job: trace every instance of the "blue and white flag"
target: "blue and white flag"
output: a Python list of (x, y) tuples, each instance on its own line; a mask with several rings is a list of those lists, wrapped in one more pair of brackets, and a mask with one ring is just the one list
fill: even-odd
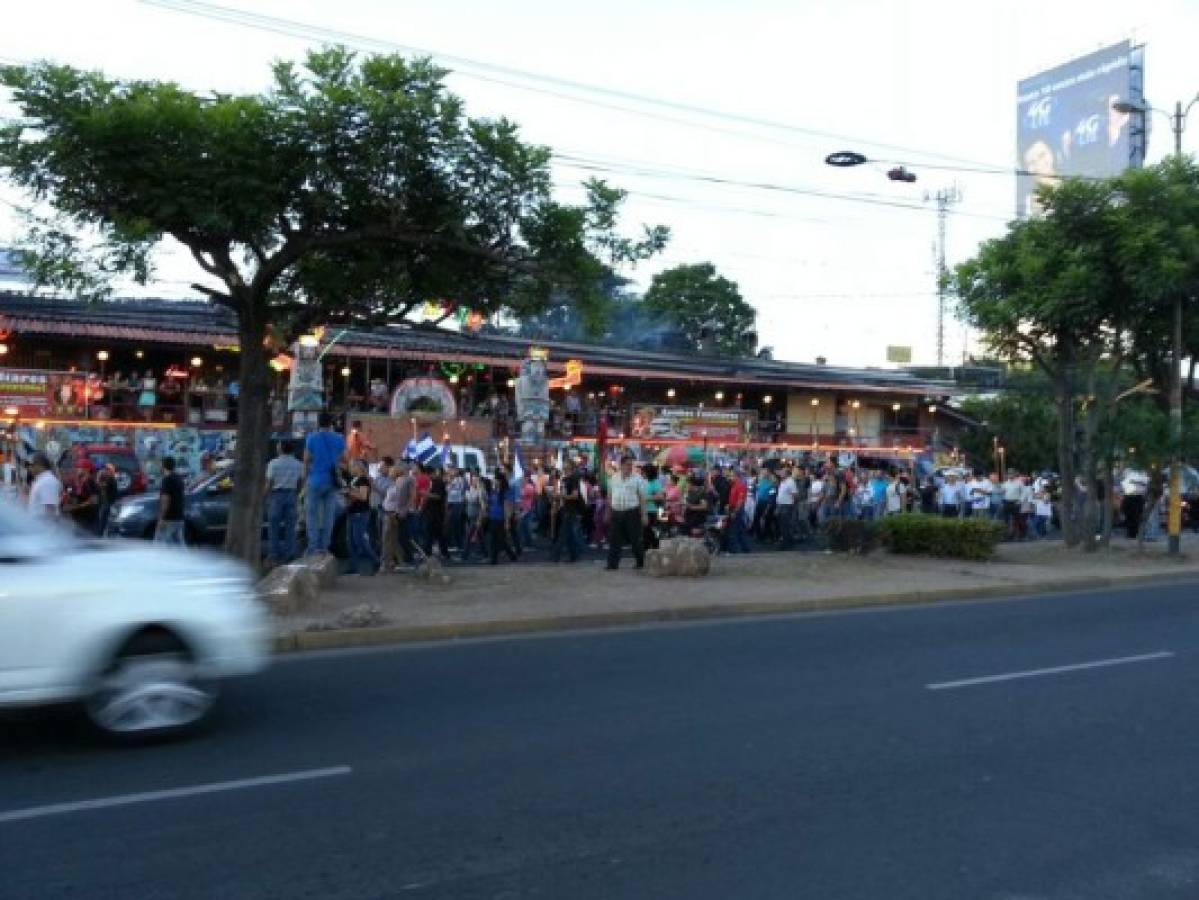
[(405, 458), (415, 461), (423, 465), (428, 465), (435, 459), (439, 452), (436, 442), (426, 431), (418, 439), (410, 440), (405, 449)]
[(518, 483), (523, 482), (525, 475), (525, 471), (519, 445), (514, 448), (513, 467), (514, 483)]

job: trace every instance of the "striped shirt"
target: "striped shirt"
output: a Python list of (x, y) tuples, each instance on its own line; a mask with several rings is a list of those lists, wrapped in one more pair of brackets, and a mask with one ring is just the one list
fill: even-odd
[(611, 509), (617, 512), (621, 512), (641, 508), (642, 504), (647, 498), (647, 486), (643, 477), (635, 473), (626, 478), (618, 473), (609, 477), (608, 487)]

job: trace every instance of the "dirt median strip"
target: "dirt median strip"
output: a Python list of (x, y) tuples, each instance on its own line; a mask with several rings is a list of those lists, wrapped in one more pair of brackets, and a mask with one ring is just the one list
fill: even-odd
[(657, 623), (709, 620), (863, 608), (927, 604), (942, 602), (1024, 597), (1041, 594), (1127, 588), (1150, 584), (1186, 583), (1199, 579), (1196, 571), (1118, 576), (1091, 576), (1034, 583), (995, 585), (801, 599), (793, 601), (702, 605), (638, 610), (619, 610), (545, 616), (415, 625), (387, 625), (371, 628), (300, 631), (280, 635), (276, 641), (276, 651), (282, 653), (413, 643), (551, 632), (585, 631)]

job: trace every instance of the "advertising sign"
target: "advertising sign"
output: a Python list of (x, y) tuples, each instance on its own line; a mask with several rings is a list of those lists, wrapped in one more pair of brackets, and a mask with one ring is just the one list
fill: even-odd
[(758, 413), (751, 410), (675, 406), (638, 406), (633, 409), (629, 437), (637, 438), (650, 442), (654, 440), (731, 441), (748, 439), (753, 435)]
[(888, 345), (886, 348), (886, 362), (905, 364), (911, 363), (912, 359), (912, 350), (911, 346), (897, 345)]
[(79, 373), (51, 372), (34, 370), (0, 369), (0, 414), (11, 415), (8, 411), (15, 408), (15, 415), (22, 418), (83, 418), (87, 416), (89, 405), (89, 385), (87, 376)]
[(1143, 102), (1143, 47), (1131, 47), (1127, 40), (1019, 82), (1017, 90), (1017, 211), (1018, 216), (1036, 215), (1040, 210), (1034, 191), (1042, 183), (1056, 184), (1062, 176), (1110, 177), (1141, 163), (1144, 154), (1142, 114), (1117, 111), (1112, 104), (1119, 102), (1140, 106)]

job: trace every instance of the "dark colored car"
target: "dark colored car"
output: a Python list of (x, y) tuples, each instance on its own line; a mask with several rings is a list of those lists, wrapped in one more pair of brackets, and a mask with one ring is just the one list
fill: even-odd
[(116, 444), (80, 443), (70, 447), (60, 462), (60, 471), (65, 484), (74, 483), (75, 473), (82, 463), (89, 463), (93, 472), (97, 472), (110, 462), (116, 470), (116, 481), (119, 497), (142, 493), (148, 489), (148, 482), (141, 464), (132, 448)]
[[(225, 470), (207, 476), (187, 487), (184, 498), (185, 541), (189, 544), (218, 544), (224, 541), (227, 529), (234, 482), (232, 470)], [(154, 491), (122, 499), (113, 507), (107, 530), (108, 536), (131, 538), (152, 539), (156, 528), (160, 495)], [(345, 514), (343, 508), (338, 514), (333, 537), (333, 547), (338, 556), (346, 556)], [(301, 513), (298, 529), (298, 544), (303, 547), (304, 519)], [(266, 525), (264, 521), (264, 547), (265, 551)]]

